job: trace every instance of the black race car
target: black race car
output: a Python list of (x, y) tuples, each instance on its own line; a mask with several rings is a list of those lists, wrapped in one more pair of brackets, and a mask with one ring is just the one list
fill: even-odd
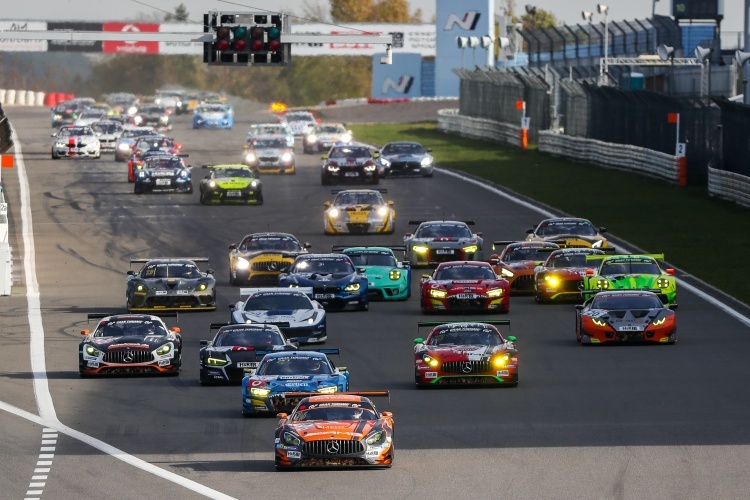
[(321, 157), (324, 161), (321, 172), (321, 185), (350, 183), (361, 184), (379, 184), (379, 174), (375, 160), (379, 155), (371, 151), (369, 147), (358, 145), (338, 145), (332, 147), (328, 154)]
[(211, 268), (202, 273), (195, 262), (208, 262), (208, 258), (161, 258), (157, 259), (143, 258), (131, 258), (130, 263), (144, 263), (140, 271), (129, 270), (126, 288), (127, 311), (178, 310), (216, 310), (216, 303), (215, 279)]
[(187, 194), (193, 193), (193, 189), (190, 166), (186, 166), (183, 159), (179, 156), (166, 154), (167, 155), (156, 155), (145, 158), (139, 168), (135, 170), (134, 194), (165, 192), (178, 192)]

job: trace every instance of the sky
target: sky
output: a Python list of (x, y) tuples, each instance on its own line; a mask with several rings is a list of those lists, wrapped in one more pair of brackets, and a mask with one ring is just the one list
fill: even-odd
[[(2, 8), (1, 19), (53, 21), (77, 20), (102, 21), (135, 20), (144, 15), (151, 17), (163, 14), (159, 9), (172, 12), (181, 2), (186, 6), (192, 20), (202, 21), (202, 14), (211, 10), (237, 11), (252, 10), (253, 6), (277, 10), (285, 10), (296, 15), (302, 15), (304, 5), (328, 5), (327, 0), (235, 0), (231, 1), (209, 0), (34, 0), (18, 3), (11, 0), (6, 0), (10, 5)], [(610, 20), (633, 19), (644, 19), (650, 17), (654, 0), (516, 0), (516, 10), (522, 12), (527, 3), (552, 12), (562, 23), (571, 24), (582, 23), (581, 10), (595, 11), (597, 2), (606, 2), (609, 8)], [(745, 0), (724, 0), (724, 20), (721, 27), (723, 33), (744, 31), (743, 5)], [(435, 14), (435, 0), (410, 0), (411, 9), (422, 8), (426, 22)], [(672, 0), (656, 0), (656, 14), (670, 15)], [(495, 0), (497, 10), (504, 4), (506, 0)], [(602, 20), (602, 16), (596, 15), (595, 22)], [(458, 6), (462, 0), (454, 0)]]

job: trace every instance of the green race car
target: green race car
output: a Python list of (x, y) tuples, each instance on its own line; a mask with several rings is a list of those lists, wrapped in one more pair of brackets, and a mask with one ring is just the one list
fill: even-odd
[(391, 300), (407, 300), (411, 295), (411, 268), (407, 262), (400, 262), (395, 258), (394, 250), (404, 251), (404, 247), (360, 246), (356, 247), (340, 246), (333, 246), (331, 252), (340, 252), (350, 257), (356, 269), (363, 269), (368, 280), (368, 287), (370, 299)]
[(587, 269), (582, 285), (582, 291), (583, 295), (609, 290), (647, 290), (657, 294), (664, 304), (671, 305), (676, 302), (676, 279), (672, 268), (662, 269), (658, 262), (664, 260), (664, 254), (642, 254), (638, 255), (586, 255), (586, 261), (601, 260), (598, 271)]
[(262, 184), (260, 180), (250, 167), (240, 164), (224, 164), (220, 165), (204, 165), (203, 168), (209, 170), (209, 174), (200, 182), (200, 204), (220, 204), (224, 203), (260, 205), (263, 203)]

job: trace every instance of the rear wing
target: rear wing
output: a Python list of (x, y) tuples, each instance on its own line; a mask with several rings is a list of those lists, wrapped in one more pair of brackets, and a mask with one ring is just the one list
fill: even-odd
[(337, 189), (331, 190), (331, 194), (338, 194), (344, 191), (355, 190), (361, 190), (365, 189), (369, 191), (376, 191), (382, 194), (387, 194), (389, 190), (385, 189), (378, 189), (362, 188), (356, 189), (358, 188), (353, 188), (351, 189)]
[[(649, 257), (654, 259), (658, 261), (664, 261), (664, 254), (623, 254), (621, 255), (615, 255), (618, 257), (636, 257), (634, 258), (643, 257)], [(587, 255), (586, 258), (587, 261), (602, 260), (613, 257), (610, 255)], [(604, 248), (599, 250), (605, 250)]]
[(468, 323), (484, 323), (494, 325), (510, 325), (510, 320), (493, 320), (479, 319), (477, 320), (471, 320), (449, 321), (438, 321), (418, 322), (418, 328), (425, 327), (430, 327), (453, 324)]
[(335, 245), (331, 247), (331, 252), (340, 253), (347, 249), (354, 248), (372, 249), (381, 248), (385, 248), (390, 249), (394, 251), (398, 251), (405, 252), (407, 247), (403, 246), (377, 245), (372, 246), (354, 245)]
[(499, 246), (506, 246), (513, 243), (517, 243), (521, 241), (500, 240), (498, 241), (493, 241), (492, 245), (492, 249), (495, 250), (496, 245)]
[(195, 262), (209, 262), (209, 257), (156, 257), (154, 258), (130, 258), (130, 264), (139, 263), (147, 263), (154, 260), (189, 260)]
[(313, 287), (298, 287), (294, 288), (284, 287), (267, 287), (263, 288), (259, 287), (244, 287), (240, 289), (240, 296), (248, 296), (260, 292), (285, 292), (298, 291), (310, 296), (313, 294)]

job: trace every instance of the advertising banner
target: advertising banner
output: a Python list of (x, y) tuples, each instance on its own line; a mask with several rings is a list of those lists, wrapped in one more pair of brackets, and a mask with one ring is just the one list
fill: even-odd
[[(0, 52), (43, 52), (47, 50), (48, 44), (47, 40), (22, 40), (2, 39), (2, 34), (0, 34)], [(0, 30), (5, 31), (43, 31), (47, 30), (47, 22), (17, 21), (0, 21)]]
[[(158, 42), (158, 47), (159, 54), (176, 55), (191, 55), (202, 56), (203, 52), (203, 44), (192, 42)], [(170, 33), (196, 33), (196, 37), (202, 35), (204, 32), (203, 26), (195, 23), (163, 23), (159, 25), (159, 32)]]
[(385, 56), (385, 52), (373, 56), (372, 89), (371, 94), (373, 98), (409, 98), (421, 96), (421, 75), (422, 55), (413, 53), (393, 53), (391, 65), (380, 64), (380, 58)]
[[(48, 51), (83, 52), (102, 52), (102, 41), (84, 41), (78, 40), (74, 41), (50, 40), (48, 43)], [(51, 22), (47, 23), (47, 30), (69, 30), (80, 31), (101, 32), (103, 28), (103, 23), (75, 22)]]
[[(155, 41), (104, 41), (102, 49), (103, 53), (128, 54), (158, 54), (159, 50), (159, 42)], [(158, 32), (160, 24), (155, 23), (103, 23), (103, 31), (108, 32)]]
[(436, 0), (436, 45), (437, 53), (435, 69), (436, 73), (436, 96), (451, 96), (455, 97), (459, 95), (459, 77), (453, 73), (453, 69), (462, 67), (473, 68), (475, 64), (483, 66), (490, 62), (494, 53), (494, 45), (486, 49), (480, 47), (472, 48), (458, 48), (457, 37), (480, 37), (494, 34), (494, 0), (463, 0), (459, 2), (452, 0)]
[[(393, 34), (393, 40), (392, 50), (395, 57), (398, 52), (409, 53), (416, 53), (422, 56), (435, 56), (436, 52), (435, 35), (435, 24), (399, 24), (395, 23), (387, 24), (355, 23), (347, 24), (346, 28), (324, 24), (310, 23), (308, 24), (293, 24), (291, 30), (293, 34), (322, 34), (326, 35), (345, 34)], [(377, 53), (384, 52), (385, 46), (381, 45), (363, 44), (311, 43), (309, 44), (293, 44), (292, 49), (292, 57), (305, 56), (336, 55), (341, 56), (371, 56)]]

